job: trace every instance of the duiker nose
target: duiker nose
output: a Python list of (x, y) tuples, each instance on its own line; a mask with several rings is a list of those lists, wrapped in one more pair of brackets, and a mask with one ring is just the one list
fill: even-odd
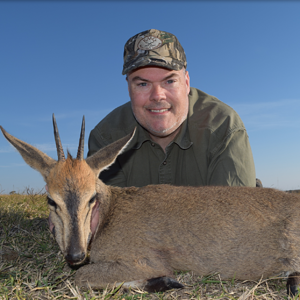
[(83, 252), (79, 252), (77, 253), (68, 253), (65, 257), (66, 260), (70, 265), (79, 263), (83, 261), (85, 257), (85, 253)]

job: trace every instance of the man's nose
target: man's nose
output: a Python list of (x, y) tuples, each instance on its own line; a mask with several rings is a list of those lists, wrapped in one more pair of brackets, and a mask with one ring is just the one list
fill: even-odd
[(166, 98), (165, 92), (163, 88), (159, 85), (153, 85), (151, 92), (150, 100), (154, 101), (158, 101), (165, 100)]

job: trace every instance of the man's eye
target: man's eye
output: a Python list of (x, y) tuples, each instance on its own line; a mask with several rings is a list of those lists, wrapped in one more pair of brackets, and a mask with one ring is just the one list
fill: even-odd
[(139, 83), (138, 86), (144, 87), (148, 85), (147, 84), (146, 82), (141, 82), (143, 83)]
[(47, 197), (47, 200), (49, 205), (55, 207), (53, 208), (57, 208), (57, 203), (56, 205), (55, 200), (54, 202), (51, 198)]
[(171, 84), (175, 82), (173, 81), (175, 80), (171, 79), (167, 81), (167, 84)]

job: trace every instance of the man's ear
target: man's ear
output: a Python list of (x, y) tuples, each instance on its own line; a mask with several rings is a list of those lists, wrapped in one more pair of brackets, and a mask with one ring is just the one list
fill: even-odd
[(185, 70), (185, 80), (187, 87), (187, 94), (191, 93), (190, 92), (190, 79), (189, 74), (187, 70)]
[(129, 85), (128, 76), (127, 74), (126, 77), (128, 91), (130, 93)]

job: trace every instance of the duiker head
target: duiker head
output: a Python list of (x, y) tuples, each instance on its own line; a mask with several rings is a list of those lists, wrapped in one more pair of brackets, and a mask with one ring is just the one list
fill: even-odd
[(2, 132), (6, 138), (19, 152), (27, 164), (41, 173), (47, 185), (47, 195), (50, 212), (49, 221), (50, 229), (55, 236), (61, 250), (67, 261), (71, 264), (79, 264), (83, 262), (86, 257), (88, 245), (102, 220), (104, 213), (100, 211), (108, 206), (109, 196), (108, 188), (98, 179), (101, 171), (107, 168), (114, 162), (116, 158), (126, 147), (132, 138), (131, 134), (100, 150), (92, 156), (84, 160), (84, 133), (85, 127), (83, 118), (77, 156), (75, 159), (68, 153), (67, 159), (65, 158), (58, 131), (54, 115), (53, 116), (54, 133), (56, 144), (58, 157), (57, 161), (47, 155), (36, 148), (16, 138), (9, 134), (0, 126)]

